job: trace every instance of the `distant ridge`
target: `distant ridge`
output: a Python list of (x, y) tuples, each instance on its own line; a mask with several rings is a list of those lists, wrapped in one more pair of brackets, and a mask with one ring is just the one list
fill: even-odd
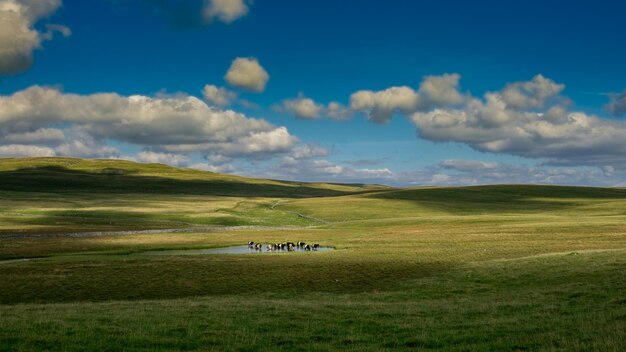
[(162, 164), (152, 163), (147, 164), (124, 160), (112, 159), (89, 159), (58, 157), (35, 157), (31, 158), (0, 158), (0, 190), (6, 191), (51, 192), (110, 192), (119, 193), (194, 194), (227, 196), (296, 197), (335, 196), (391, 189), (390, 187), (378, 185), (307, 182), (299, 182), (252, 178), (186, 168), (178, 168)]

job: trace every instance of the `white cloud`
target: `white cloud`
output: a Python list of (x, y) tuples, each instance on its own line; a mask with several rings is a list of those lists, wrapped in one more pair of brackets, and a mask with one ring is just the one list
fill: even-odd
[(18, 6), (14, 9), (7, 7), (14, 2), (4, 2), (0, 4), (0, 74), (15, 74), (26, 70), (32, 66), (33, 60), (33, 51), (40, 47), (40, 40), (39, 33), (35, 30), (30, 28), (31, 24), (24, 15)]
[(216, 18), (225, 23), (230, 23), (244, 16), (249, 12), (249, 8), (244, 0), (205, 0), (205, 5), (203, 13), (204, 18), (209, 22)]
[(224, 156), (225, 155), (215, 154), (210, 154), (206, 156), (207, 161), (211, 164), (214, 165), (220, 165), (232, 162), (232, 158)]
[(350, 96), (350, 108), (355, 111), (360, 111), (365, 112), (370, 120), (377, 123), (387, 123), (394, 113), (399, 112), (408, 114), (416, 109), (419, 99), (418, 94), (409, 87), (403, 86), (401, 87), (392, 87), (385, 90), (376, 92), (367, 90), (358, 91)]
[(435, 106), (445, 106), (459, 104), (463, 102), (465, 98), (458, 90), (460, 75), (458, 74), (444, 74), (439, 76), (426, 76), (420, 85), (418, 92), (420, 102), (418, 108), (423, 110)]
[(531, 166), (523, 164), (519, 165), (473, 160), (448, 160), (416, 170), (399, 172), (383, 166), (375, 168), (367, 167), (351, 167), (346, 164), (357, 166), (357, 161), (351, 162), (347, 161), (343, 164), (324, 159), (314, 153), (307, 153), (299, 158), (295, 149), (292, 153), (264, 167), (254, 162), (252, 169), (242, 169), (237, 173), (269, 178), (318, 182), (370, 183), (405, 186), (409, 185), (430, 186), (450, 186), (492, 184), (548, 184), (613, 186), (620, 183), (626, 176), (626, 171), (612, 168), (578, 167), (569, 167), (542, 165)]
[(203, 91), (203, 95), (207, 101), (214, 105), (218, 107), (224, 107), (232, 104), (237, 98), (237, 93), (231, 91), (224, 87), (218, 87), (214, 85), (205, 85)]
[(261, 92), (265, 90), (265, 87), (270, 77), (266, 70), (261, 66), (256, 58), (236, 58), (232, 63), (224, 78), (231, 85), (246, 90), (254, 92)]
[(75, 139), (64, 143), (55, 148), (58, 155), (79, 157), (92, 158), (114, 158), (119, 157), (120, 153), (116, 148), (104, 145), (103, 143), (89, 139), (85, 140)]
[(310, 180), (314, 177), (336, 177), (344, 173), (345, 167), (338, 165), (326, 160), (299, 160), (292, 157), (285, 157), (278, 166), (279, 174), (282, 175), (288, 175), (295, 179), (300, 178)]
[(105, 145), (105, 141), (101, 139), (96, 139), (89, 134), (77, 129), (69, 129), (64, 132), (64, 141), (56, 146), (55, 149), (58, 155), (69, 156), (93, 158), (112, 158), (119, 157), (120, 153), (116, 148)]
[(221, 173), (235, 173), (236, 169), (233, 164), (233, 159), (229, 157), (223, 155), (217, 154), (211, 154), (206, 156), (207, 163), (197, 163), (192, 165), (191, 168), (201, 170), (214, 172)]
[(66, 26), (57, 24), (46, 24), (47, 32), (43, 33), (41, 36), (42, 39), (47, 40), (52, 40), (54, 36), (54, 33), (59, 33), (64, 37), (69, 37), (72, 33), (70, 28)]
[(496, 168), (499, 164), (491, 162), (486, 162), (474, 160), (465, 160), (451, 159), (453, 160), (448, 159), (441, 162), (440, 164), (443, 168), (448, 169), (452, 169), (460, 171), (466, 171), (487, 170)]
[(447, 184), (449, 183), (451, 178), (449, 175), (445, 174), (433, 174), (431, 178), (427, 183), (429, 184), (436, 185), (442, 185)]
[(397, 179), (397, 175), (387, 168), (369, 169), (371, 168), (353, 168), (342, 165), (336, 164), (330, 161), (321, 159), (296, 159), (292, 157), (284, 157), (269, 173), (268, 177), (277, 178), (310, 181), (356, 182), (363, 183), (394, 183)]
[(21, 7), (21, 9), (27, 19), (32, 23), (36, 22), (40, 19), (47, 17), (51, 15), (61, 6), (62, 2), (61, 0), (5, 0), (2, 2), (9, 3), (18, 3)]
[(178, 154), (166, 153), (162, 153), (147, 151), (143, 151), (137, 154), (136, 159), (141, 162), (148, 163), (159, 163), (166, 164), (179, 167), (185, 167), (190, 159), (187, 156)]
[(156, 14), (164, 16), (167, 20), (170, 26), (174, 28), (190, 28), (203, 26), (218, 21), (229, 24), (249, 13), (249, 5), (250, 1), (244, 0), (142, 0), (150, 5)]
[(606, 166), (601, 167), (601, 169), (604, 174), (604, 175), (609, 177), (614, 175), (615, 171), (615, 169), (613, 166), (609, 165), (604, 165)]
[(602, 119), (579, 112), (567, 112), (563, 109), (549, 110), (545, 113), (525, 112), (509, 109), (505, 106), (493, 105), (489, 103), (476, 102), (467, 106), (462, 110), (449, 110), (437, 109), (429, 112), (412, 114), (411, 119), (418, 129), (419, 137), (429, 140), (440, 142), (457, 142), (464, 143), (479, 151), (510, 154), (530, 158), (548, 158), (553, 164), (588, 165), (603, 166), (604, 162), (624, 160), (623, 156), (626, 152), (626, 123)]
[(49, 157), (57, 155), (53, 149), (48, 147), (29, 145), (9, 144), (11, 145), (4, 145), (0, 146), (0, 157), (20, 157), (24, 156), (39, 157)]
[(0, 136), (0, 143), (32, 144), (58, 144), (64, 141), (65, 135), (62, 130), (54, 128), (39, 128), (38, 130), (20, 133), (12, 133)]
[(608, 112), (615, 116), (619, 116), (626, 115), (626, 89), (622, 93), (618, 94), (613, 93), (609, 94), (610, 102), (605, 107)]
[(312, 99), (305, 96), (300, 92), (296, 98), (286, 99), (274, 106), (274, 111), (290, 114), (300, 119), (313, 120), (320, 118), (323, 116), (337, 121), (350, 119), (353, 114), (352, 110), (335, 101), (331, 101), (327, 106), (317, 102)]
[(292, 114), (297, 118), (310, 120), (319, 118), (321, 113), (324, 111), (324, 106), (315, 102), (315, 101), (311, 99), (306, 97), (301, 93), (296, 98), (283, 100), (281, 104), (277, 108), (278, 111), (283, 111)]
[(311, 145), (301, 145), (303, 146), (295, 147), (292, 152), (291, 156), (296, 159), (307, 159), (317, 157), (323, 157), (329, 155), (329, 151), (325, 148), (319, 146)]
[(234, 166), (230, 163), (214, 165), (212, 164), (207, 164), (198, 163), (191, 165), (190, 168), (199, 170), (204, 171), (208, 171), (218, 173), (227, 173), (231, 174), (236, 172), (236, 170)]
[(263, 131), (257, 131), (251, 132), (240, 138), (239, 143), (225, 143), (219, 148), (224, 155), (231, 156), (254, 155), (261, 156), (264, 154), (287, 152), (298, 139), (290, 135), (286, 127), (279, 127)]
[(502, 90), (501, 95), (502, 99), (507, 106), (513, 109), (521, 109), (519, 110), (538, 108), (543, 108), (549, 100), (558, 96), (565, 87), (563, 84), (558, 84), (551, 80), (546, 78), (541, 75), (537, 75), (530, 81), (513, 83), (508, 85)]
[[(457, 142), (466, 144), (478, 151), (509, 154), (529, 158), (542, 158), (547, 163), (554, 165), (588, 165), (602, 167), (626, 168), (626, 122), (609, 120), (577, 111), (570, 111), (570, 100), (560, 94), (566, 87), (539, 74), (527, 82), (515, 82), (507, 85), (500, 91), (486, 93), (482, 99), (459, 93), (458, 85), (460, 76), (454, 73), (440, 76), (426, 76), (417, 91), (409, 87), (393, 87), (380, 91), (358, 91), (351, 96), (351, 109), (368, 114), (369, 120), (385, 124), (395, 112), (410, 115), (410, 120), (416, 125), (418, 134), (421, 138), (437, 142)], [(613, 95), (607, 110), (620, 113), (621, 96)]]
[[(454, 168), (446, 167), (443, 163), (439, 165), (445, 170), (453, 169), (456, 173), (446, 174), (447, 180), (439, 179), (438, 185), (507, 184), (559, 184), (580, 185), (599, 184), (607, 186), (613, 186), (619, 177), (614, 178), (608, 177), (614, 175), (609, 175), (597, 168), (576, 168), (518, 165), (482, 162), (482, 161), (455, 160), (456, 164), (463, 166), (459, 168)], [(462, 167), (466, 164), (478, 166), (480, 162), (490, 166), (486, 168), (476, 167)]]
[(261, 173), (264, 177), (280, 179), (287, 179), (303, 181), (321, 181), (344, 182), (354, 182), (365, 183), (369, 182), (384, 183), (394, 182), (397, 175), (387, 168), (379, 168), (375, 169), (367, 168), (355, 168), (337, 164), (331, 161), (319, 158), (327, 156), (329, 153), (327, 149), (318, 146), (310, 145), (304, 145), (294, 149), (290, 155), (285, 156), (277, 163), (272, 165), (271, 168)]
[[(96, 145), (106, 140), (113, 140), (148, 147), (153, 150), (180, 153), (217, 153), (230, 156), (255, 157), (264, 157), (272, 154), (289, 152), (297, 140), (285, 127), (276, 127), (263, 120), (250, 118), (230, 110), (222, 111), (214, 109), (195, 97), (185, 96), (154, 98), (143, 96), (123, 96), (113, 93), (102, 93), (87, 95), (67, 94), (53, 88), (34, 86), (7, 96), (0, 96), (0, 138), (30, 138), (36, 134), (63, 125), (66, 132), (70, 127), (73, 135), (80, 135), (84, 145), (87, 137)], [(62, 153), (67, 154), (72, 150), (69, 144)]]
[(0, 75), (8, 75), (20, 73), (30, 68), (33, 63), (33, 51), (40, 48), (42, 39), (51, 39), (51, 31), (59, 30), (64, 34), (70, 34), (69, 28), (57, 25), (50, 25), (48, 34), (42, 34), (33, 28), (36, 22), (45, 17), (49, 16), (57, 10), (61, 5), (61, 0), (0, 0)]
[(463, 102), (465, 98), (458, 90), (458, 84), (460, 77), (458, 74), (446, 74), (439, 76), (426, 76), (422, 82), (418, 91), (406, 86), (393, 87), (380, 91), (361, 90), (351, 95), (350, 102), (350, 108), (355, 111), (365, 113), (369, 120), (378, 123), (387, 123), (392, 117), (393, 113), (409, 114), (416, 111), (424, 111), (436, 106), (449, 106), (459, 104)]
[(325, 115), (330, 118), (337, 121), (346, 120), (352, 118), (353, 112), (348, 108), (337, 102), (333, 101), (328, 104), (325, 113)]

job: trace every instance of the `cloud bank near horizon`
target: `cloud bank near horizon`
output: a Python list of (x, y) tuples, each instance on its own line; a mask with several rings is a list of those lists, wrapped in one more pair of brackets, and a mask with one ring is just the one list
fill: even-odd
[(262, 119), (254, 119), (233, 111), (212, 108), (198, 98), (186, 95), (151, 97), (141, 95), (125, 96), (114, 93), (101, 93), (86, 95), (65, 93), (55, 88), (34, 86), (7, 96), (0, 96), (0, 142), (5, 146), (4, 156), (12, 150), (18, 155), (45, 155), (69, 155), (93, 157), (104, 157), (120, 155), (116, 149), (107, 146), (107, 141), (116, 141), (136, 145), (153, 152), (187, 154), (191, 153), (216, 154), (237, 158), (265, 158), (290, 151), (298, 140), (283, 126), (275, 126)]

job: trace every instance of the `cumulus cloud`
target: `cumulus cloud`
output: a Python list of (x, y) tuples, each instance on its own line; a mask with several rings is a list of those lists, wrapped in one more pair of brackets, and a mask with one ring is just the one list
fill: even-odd
[(323, 157), (329, 155), (328, 149), (319, 146), (307, 144), (302, 146), (296, 147), (292, 150), (291, 156), (296, 160), (303, 159), (308, 159), (318, 157)]
[(317, 102), (312, 99), (305, 96), (301, 93), (295, 98), (282, 100), (282, 102), (274, 106), (274, 111), (290, 114), (300, 119), (313, 120), (320, 118), (323, 116), (337, 121), (350, 119), (353, 114), (352, 110), (335, 101), (331, 101), (327, 106)]
[(231, 91), (224, 87), (218, 87), (214, 85), (205, 85), (203, 91), (203, 95), (206, 100), (212, 104), (218, 107), (224, 107), (232, 104), (237, 98), (237, 93)]
[(440, 106), (450, 106), (462, 103), (466, 99), (458, 90), (460, 75), (456, 74), (446, 74), (438, 76), (426, 76), (417, 91), (408, 86), (392, 87), (379, 91), (364, 90), (358, 91), (351, 95), (350, 100), (350, 108), (355, 111), (365, 113), (370, 121), (383, 124), (388, 122), (392, 117), (394, 113), (409, 114), (416, 111), (425, 111), (433, 107)]
[(229, 173), (231, 174), (236, 172), (236, 168), (230, 163), (222, 164), (217, 164), (219, 165), (211, 164), (197, 163), (192, 165), (191, 164), (190, 168), (203, 171), (207, 171), (217, 173)]
[(3, 2), (10, 3), (17, 3), (22, 6), (21, 10), (24, 14), (27, 19), (33, 23), (40, 19), (50, 16), (52, 14), (61, 6), (62, 2), (61, 0), (6, 0)]
[(486, 162), (474, 160), (465, 160), (449, 159), (441, 162), (440, 164), (443, 168), (447, 169), (451, 169), (461, 171), (466, 171), (487, 170), (496, 168), (499, 164), (491, 162)]
[(163, 153), (148, 151), (143, 151), (137, 154), (136, 159), (138, 161), (146, 163), (159, 163), (171, 165), (179, 167), (186, 167), (189, 160), (188, 156), (177, 154), (167, 153)]
[(8, 75), (20, 73), (30, 68), (33, 63), (33, 54), (34, 50), (41, 48), (41, 41), (52, 39), (52, 32), (57, 31), (66, 36), (72, 34), (68, 27), (57, 25), (48, 25), (48, 32), (42, 34), (33, 27), (41, 19), (50, 16), (61, 6), (61, 0), (0, 0), (0, 75)]
[[(252, 157), (256, 158), (289, 151), (298, 140), (284, 127), (276, 127), (263, 120), (250, 118), (230, 110), (223, 111), (212, 108), (195, 97), (181, 95), (172, 97), (123, 96), (113, 93), (102, 93), (87, 95), (67, 94), (54, 88), (34, 86), (7, 96), (0, 96), (0, 139), (7, 142), (34, 139), (56, 133), (57, 140), (60, 135), (56, 130), (71, 131), (69, 138), (80, 141), (86, 146), (97, 146), (108, 139), (147, 147), (156, 152), (183, 153), (215, 153), (231, 156)], [(68, 145), (62, 153), (69, 154), (73, 145)]]
[(337, 121), (346, 120), (352, 118), (353, 112), (347, 107), (335, 101), (331, 101), (327, 106), (325, 111), (325, 115), (330, 118)]
[(547, 167), (543, 165), (531, 166), (523, 164), (517, 164), (495, 163), (472, 160), (454, 160), (441, 162), (438, 168), (432, 168), (430, 172), (447, 176), (444, 178), (440, 178), (438, 183), (431, 179), (431, 184), (448, 185), (506, 184), (554, 184), (587, 185), (592, 184), (613, 186), (620, 177), (606, 177), (615, 170), (604, 170), (594, 168)]
[[(528, 81), (507, 84), (502, 90), (486, 93), (481, 99), (459, 91), (459, 74), (447, 74), (440, 76), (426, 76), (417, 91), (407, 87), (393, 87), (380, 91), (358, 91), (351, 96), (351, 110), (367, 113), (369, 119), (378, 123), (386, 123), (395, 112), (408, 115), (417, 128), (417, 134), (424, 139), (437, 142), (455, 142), (467, 144), (477, 151), (508, 154), (529, 158), (543, 159), (546, 164), (566, 166), (586, 165), (590, 166), (626, 168), (626, 143), (626, 123), (602, 118), (581, 112), (570, 110), (570, 100), (561, 95), (565, 86), (539, 74)], [(615, 114), (623, 113), (621, 104), (626, 94), (614, 95), (607, 109)]]
[(83, 139), (72, 139), (56, 147), (55, 150), (58, 155), (91, 158), (115, 158), (120, 156), (119, 149), (105, 145), (103, 141), (98, 141), (88, 136)]
[(211, 154), (206, 156), (207, 163), (197, 163), (191, 166), (191, 168), (201, 170), (214, 172), (221, 173), (234, 173), (237, 171), (233, 163), (233, 159), (229, 157), (223, 155), (217, 154)]
[(40, 128), (33, 131), (5, 134), (0, 132), (0, 145), (4, 145), (4, 156), (13, 153), (14, 156), (67, 156), (88, 157), (108, 158), (120, 156), (119, 152), (116, 148), (105, 145), (103, 140), (97, 140), (88, 134), (72, 129), (64, 130), (56, 128)]
[(230, 23), (244, 16), (249, 12), (249, 8), (244, 0), (206, 0), (203, 12), (203, 16), (207, 21), (211, 21), (217, 19), (225, 23)]
[[(317, 146), (306, 145), (295, 149), (290, 153), (274, 162), (267, 164), (254, 163), (251, 169), (238, 169), (238, 174), (269, 178), (317, 182), (315, 181), (361, 183), (370, 183), (405, 186), (409, 185), (430, 186), (450, 186), (492, 184), (546, 184), (593, 185), (614, 186), (620, 184), (626, 175), (626, 170), (620, 170), (610, 167), (599, 168), (591, 167), (570, 167), (543, 165), (510, 164), (475, 160), (451, 159), (416, 170), (408, 171), (395, 171), (386, 166), (370, 167), (379, 161), (346, 161), (339, 163), (324, 158), (328, 155), (323, 148), (317, 152)], [(219, 165), (215, 167), (209, 162), (210, 166), (202, 165), (201, 169), (210, 170), (221, 170)]]
[(48, 157), (55, 156), (56, 152), (50, 147), (39, 146), (29, 145), (11, 144), (9, 145), (4, 145), (0, 146), (0, 157), (20, 157), (24, 156), (35, 157)]
[(228, 24), (248, 14), (249, 8), (246, 0), (145, 0), (149, 3), (156, 13), (163, 15), (167, 20), (170, 26), (177, 28), (199, 27), (218, 21)]
[[(626, 146), (623, 142), (626, 137), (626, 122), (607, 120), (580, 112), (569, 112), (561, 97), (554, 95), (563, 87), (538, 75), (532, 81), (511, 84), (504, 88), (503, 92), (486, 93), (484, 100), (473, 98), (468, 100), (462, 107), (455, 109), (438, 108), (427, 112), (418, 112), (411, 115), (411, 121), (418, 127), (418, 134), (421, 138), (438, 142), (457, 142), (464, 143), (479, 151), (510, 154), (530, 158), (543, 158), (551, 160), (553, 164), (587, 165), (604, 166), (604, 162), (620, 160), (626, 151)], [(516, 92), (514, 98), (505, 98), (505, 92), (520, 89), (525, 92), (521, 98)], [(552, 88), (535, 88), (539, 83)], [(524, 106), (530, 110), (520, 110)], [(534, 96), (528, 92), (535, 92)], [(542, 107), (539, 111), (534, 109)]]
[(365, 112), (370, 120), (377, 123), (385, 123), (389, 121), (394, 113), (398, 112), (408, 114), (415, 110), (418, 104), (419, 98), (418, 93), (411, 88), (406, 86), (400, 87), (393, 87), (377, 92), (366, 90), (359, 91), (351, 95), (350, 100), (350, 106), (352, 110), (357, 111)]
[(448, 106), (462, 103), (465, 98), (458, 90), (459, 86), (460, 74), (444, 74), (439, 76), (426, 76), (421, 83), (418, 91), (419, 101), (418, 108), (423, 110), (435, 106)]
[(0, 143), (36, 144), (52, 145), (62, 143), (65, 139), (65, 134), (61, 129), (53, 128), (39, 128), (37, 130), (19, 133), (11, 133), (0, 135)]
[(232, 63), (224, 78), (232, 86), (253, 92), (263, 92), (270, 77), (266, 70), (262, 67), (256, 58), (236, 58)]
[(366, 168), (353, 168), (337, 164), (327, 160), (321, 159), (296, 159), (292, 157), (285, 157), (268, 173), (268, 177), (274, 178), (313, 181), (322, 181), (320, 180), (343, 182), (389, 182), (393, 180), (395, 176), (393, 172), (387, 168), (372, 169)]
[(330, 154), (329, 150), (321, 146), (309, 144), (304, 144), (293, 149), (289, 154), (284, 156), (275, 163), (271, 164), (269, 169), (261, 170), (255, 166), (255, 173), (264, 177), (278, 179), (286, 179), (304, 181), (363, 182), (388, 183), (394, 181), (396, 176), (392, 171), (387, 168), (358, 168), (342, 165), (328, 160), (322, 159)]
[(618, 94), (613, 93), (609, 94), (610, 100), (609, 104), (605, 105), (606, 110), (611, 114), (615, 116), (619, 116), (626, 115), (626, 89), (622, 93)]
[(563, 84), (558, 84), (551, 80), (546, 78), (541, 75), (536, 75), (532, 80), (525, 82), (518, 82), (509, 84), (502, 90), (501, 95), (502, 99), (507, 106), (513, 109), (521, 109), (519, 110), (538, 108), (543, 108), (549, 100), (558, 96), (565, 87)]
[(321, 113), (324, 111), (324, 106), (307, 97), (306, 98), (301, 92), (296, 98), (283, 100), (281, 104), (277, 108), (278, 111), (286, 112), (292, 114), (297, 118), (310, 120), (319, 118)]

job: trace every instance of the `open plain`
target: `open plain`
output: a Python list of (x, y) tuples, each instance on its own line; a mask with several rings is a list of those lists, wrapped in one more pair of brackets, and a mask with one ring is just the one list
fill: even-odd
[[(374, 185), (313, 184), (244, 178), (154, 164), (139, 164), (125, 161), (58, 158), (33, 158), (0, 160), (0, 350), (117, 351), (200, 350), (214, 351), (319, 350), (377, 351), (394, 350), (479, 351), (545, 350), (562, 351), (626, 351), (626, 189), (515, 185), (400, 189)], [(154, 251), (214, 248), (246, 244), (250, 241), (265, 243), (306, 241), (336, 248), (332, 251), (283, 253), (267, 255), (142, 255)]]

